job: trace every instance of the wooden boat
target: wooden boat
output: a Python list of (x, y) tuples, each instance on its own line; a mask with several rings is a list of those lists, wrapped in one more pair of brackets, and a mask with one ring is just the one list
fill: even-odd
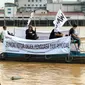
[[(0, 54), (0, 59), (3, 60), (12, 60), (27, 61), (39, 61), (40, 62), (45, 61), (43, 62), (47, 61), (45, 62), (49, 61), (54, 62), (60, 62), (58, 63), (63, 62), (70, 62), (75, 63), (73, 62), (82, 63), (83, 62), (84, 63), (85, 52), (78, 51), (76, 48), (77, 48), (76, 45), (76, 43), (72, 43), (73, 46), (75, 47), (71, 47), (75, 49), (76, 50), (70, 50), (70, 53), (65, 53), (67, 54), (63, 53), (65, 54), (54, 54), (56, 53), (48, 54), (44, 55), (46, 54), (41, 55), (43, 54), (27, 54), (23, 53), (25, 54), (21, 53), (17, 53), (3, 52)], [(44, 39), (45, 38), (49, 38), (45, 36), (49, 35), (49, 33), (47, 32), (37, 32), (39, 37)], [(35, 43), (38, 41), (36, 40), (32, 41)], [(16, 34), (15, 34), (17, 37), (17, 34), (15, 31)], [(44, 36), (44, 38), (43, 37), (41, 36)], [(40, 41), (42, 40), (37, 40)], [(21, 37), (20, 35), (19, 37)], [(42, 41), (44, 41), (43, 39)]]

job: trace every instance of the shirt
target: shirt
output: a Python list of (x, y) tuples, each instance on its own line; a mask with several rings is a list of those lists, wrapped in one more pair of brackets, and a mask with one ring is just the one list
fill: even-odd
[(7, 35), (8, 33), (8, 31), (7, 30), (3, 30), (1, 33), (1, 38), (4, 39), (4, 35)]
[(69, 36), (70, 34), (72, 38), (72, 34), (75, 34), (75, 31), (72, 27), (69, 31)]

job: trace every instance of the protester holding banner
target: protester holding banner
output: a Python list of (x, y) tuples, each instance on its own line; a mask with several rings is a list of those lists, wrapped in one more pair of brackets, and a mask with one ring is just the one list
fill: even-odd
[(4, 35), (10, 34), (8, 30), (7, 32), (7, 27), (5, 26), (3, 26), (3, 30), (0, 34), (0, 40), (2, 43), (4, 39)]
[(71, 35), (71, 39), (74, 40), (76, 40), (75, 44), (76, 42), (78, 45), (78, 49), (79, 51), (80, 43), (80, 38), (79, 38), (77, 34), (76, 36), (75, 28), (76, 30), (77, 26), (76, 24), (73, 24), (73, 26), (69, 31), (69, 35)]
[(56, 29), (53, 29), (50, 35), (49, 39), (58, 38), (62, 37), (63, 35), (58, 29), (54, 30)]
[(36, 33), (36, 30), (34, 31), (32, 26), (30, 25), (28, 25), (28, 29), (26, 31), (26, 39), (29, 39), (34, 40), (38, 39), (38, 37)]

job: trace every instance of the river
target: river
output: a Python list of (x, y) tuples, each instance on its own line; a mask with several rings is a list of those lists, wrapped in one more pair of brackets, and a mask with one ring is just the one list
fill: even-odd
[[(0, 64), (0, 81), (1, 85), (85, 85), (85, 64), (70, 64), (60, 63), (62, 64), (58, 63), (47, 63), (31, 62), (21, 62), (5, 61), (1, 61)], [(11, 78), (13, 77), (14, 79)]]

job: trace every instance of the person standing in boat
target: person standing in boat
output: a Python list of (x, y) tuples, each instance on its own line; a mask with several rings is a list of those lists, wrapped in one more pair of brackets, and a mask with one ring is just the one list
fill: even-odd
[(63, 34), (58, 30), (60, 29), (53, 29), (50, 34), (49, 40), (50, 39), (63, 37)]
[(76, 42), (78, 46), (78, 50), (79, 50), (80, 44), (80, 37), (79, 39), (78, 34), (77, 36), (75, 30), (77, 27), (76, 23), (75, 25), (74, 23), (72, 27), (69, 31), (69, 35), (71, 36), (71, 40), (75, 40), (75, 44)]
[(26, 39), (29, 39), (34, 40), (38, 39), (38, 37), (36, 33), (36, 27), (34, 31), (32, 25), (28, 25), (28, 29), (26, 31)]
[(4, 35), (5, 35), (9, 34), (10, 36), (10, 34), (8, 30), (7, 32), (7, 27), (5, 26), (3, 26), (3, 30), (0, 34), (0, 40), (2, 43), (4, 39)]

